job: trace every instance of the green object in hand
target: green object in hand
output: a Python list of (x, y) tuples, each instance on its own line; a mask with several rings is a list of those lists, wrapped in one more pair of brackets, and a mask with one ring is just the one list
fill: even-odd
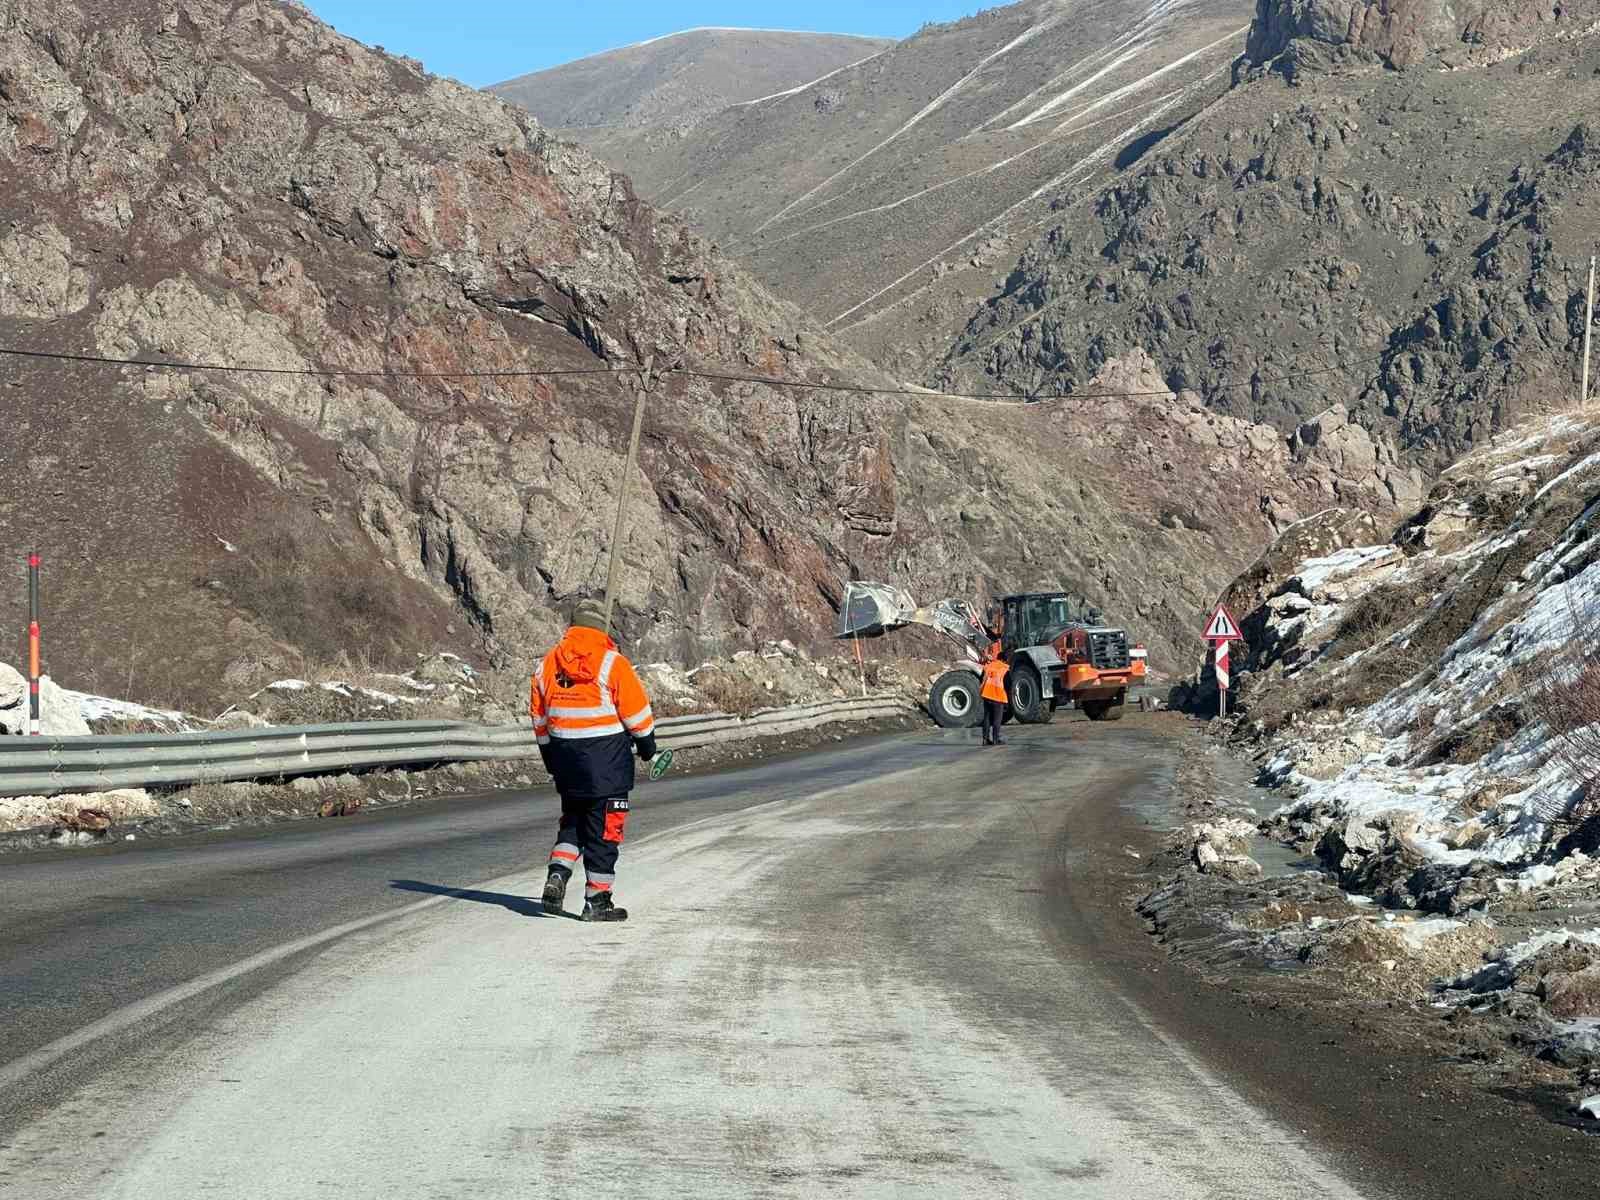
[(652, 780), (659, 780), (671, 766), (673, 761), (673, 750), (665, 749), (658, 752), (651, 765), (650, 776)]

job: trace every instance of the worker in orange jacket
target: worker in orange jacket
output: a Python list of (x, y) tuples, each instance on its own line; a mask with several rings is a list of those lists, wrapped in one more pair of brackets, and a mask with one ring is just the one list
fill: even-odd
[(650, 702), (634, 668), (607, 633), (604, 609), (591, 599), (578, 603), (564, 638), (543, 660), (530, 684), (530, 712), (541, 756), (560, 796), (562, 809), (556, 843), (550, 855), (541, 906), (550, 915), (563, 913), (566, 888), (581, 855), (586, 875), (584, 921), (624, 921), (629, 913), (613, 903), (615, 873), (634, 781), (634, 754), (647, 763), (655, 756), (654, 720)]
[(1001, 654), (1000, 643), (995, 642), (985, 656), (982, 668), (982, 683), (980, 693), (984, 706), (983, 745), (1005, 745), (1005, 740), (1000, 733), (1008, 700), (1005, 683), (1009, 669)]

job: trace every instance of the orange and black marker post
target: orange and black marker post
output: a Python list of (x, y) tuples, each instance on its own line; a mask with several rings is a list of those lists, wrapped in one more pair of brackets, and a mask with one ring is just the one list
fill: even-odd
[(29, 606), (30, 612), (29, 635), (29, 691), (30, 695), (29, 736), (39, 736), (41, 731), (40, 694), (40, 627), (39, 580), (40, 556), (36, 552), (29, 555)]

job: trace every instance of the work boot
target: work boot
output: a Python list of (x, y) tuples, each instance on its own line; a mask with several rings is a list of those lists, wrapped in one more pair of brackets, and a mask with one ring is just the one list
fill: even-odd
[(556, 869), (551, 869), (548, 873), (542, 896), (542, 909), (548, 915), (560, 915), (564, 910), (565, 891), (568, 881), (568, 875)]
[(628, 910), (615, 906), (610, 893), (599, 893), (587, 899), (582, 917), (585, 922), (620, 922), (628, 919)]

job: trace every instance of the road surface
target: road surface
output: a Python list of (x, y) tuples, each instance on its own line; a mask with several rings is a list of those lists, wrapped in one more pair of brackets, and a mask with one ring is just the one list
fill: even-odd
[(612, 927), (543, 917), (535, 904), (556, 806), (548, 795), (523, 795), (152, 849), (8, 861), (0, 871), (6, 1033), (0, 1069), (0, 1193), (29, 1197), (392, 1197), (667, 1196), (1308, 1197), (1376, 1196), (1345, 1181), (1333, 1156), (1219, 1077), (1122, 991), (1074, 934), (1071, 885), (1089, 849), (1073, 837), (1089, 806), (1160, 806), (1173, 772), (1171, 741), (1127, 724), (1073, 737), (1071, 725), (1019, 731), (1008, 748), (980, 750), (964, 734), (919, 733), (710, 778), (673, 780), (641, 789), (619, 872), (619, 896), (635, 919)]

